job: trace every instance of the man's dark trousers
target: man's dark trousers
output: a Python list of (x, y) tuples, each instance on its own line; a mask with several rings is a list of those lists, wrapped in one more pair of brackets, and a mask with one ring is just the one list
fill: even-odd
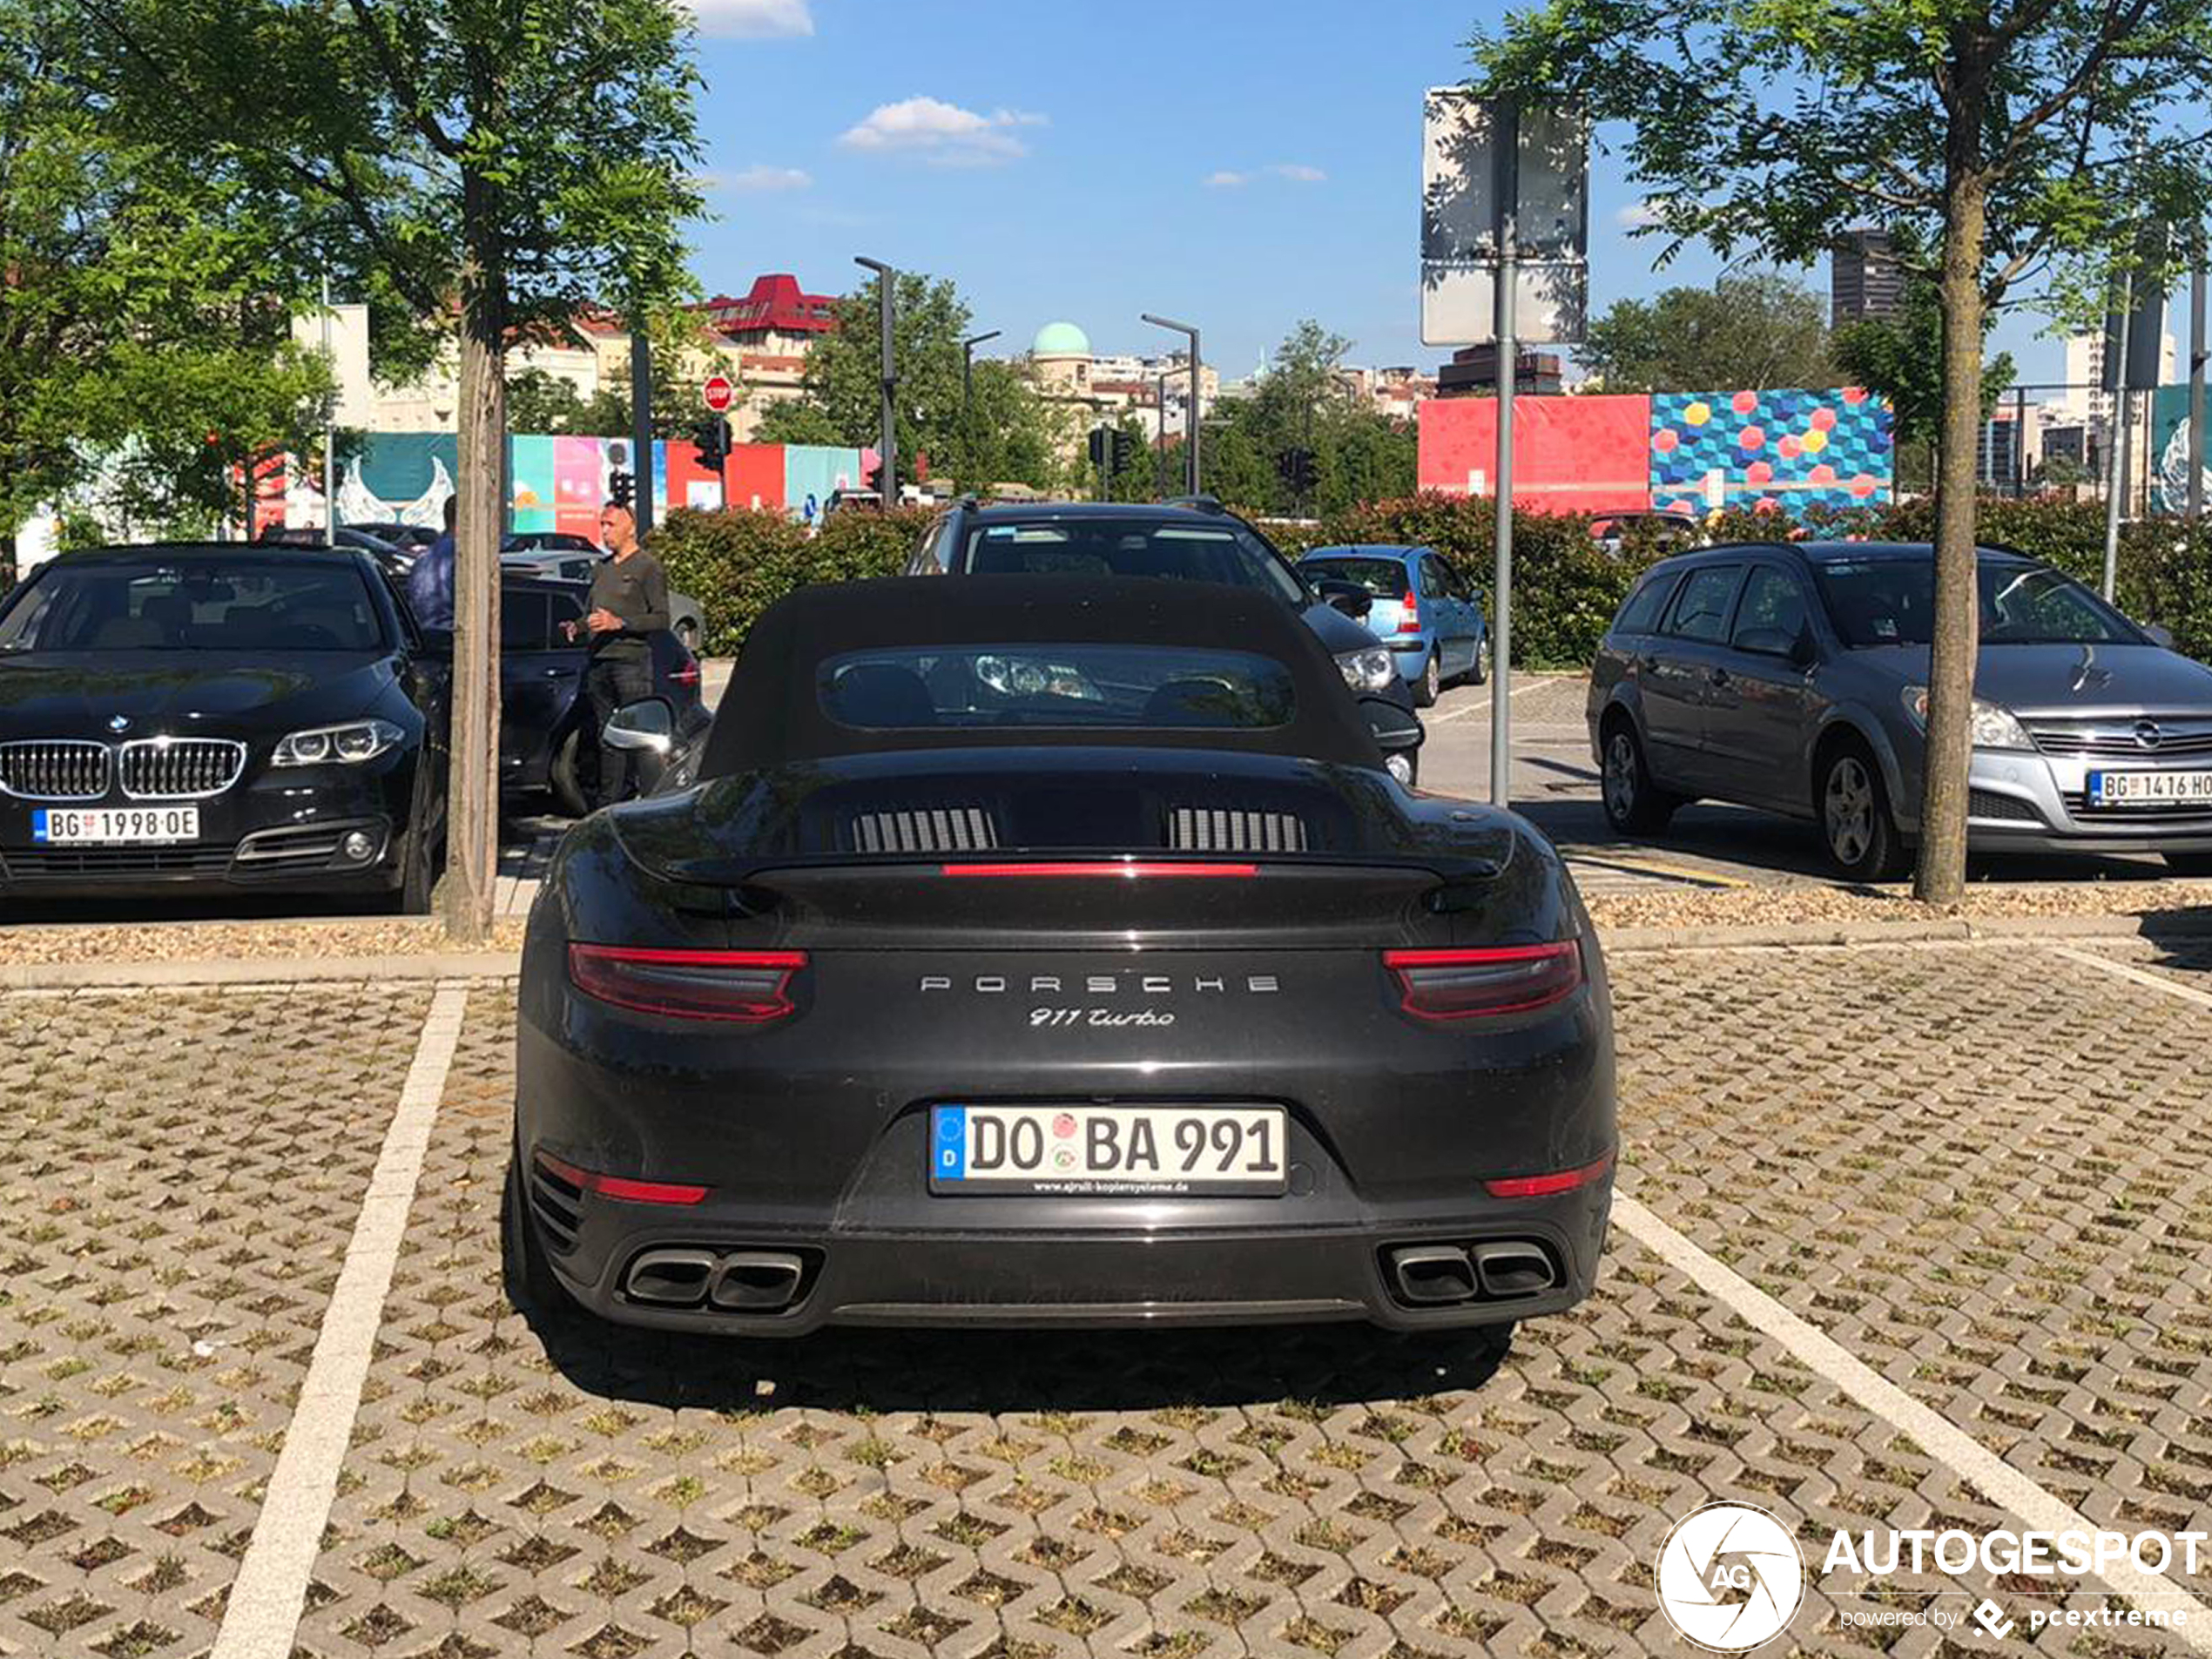
[[(651, 658), (644, 653), (626, 651), (618, 645), (603, 650), (592, 658), (586, 673), (585, 689), (597, 732), (603, 733), (608, 718), (616, 710), (651, 695)], [(632, 792), (633, 754), (629, 751), (610, 747), (601, 739), (595, 806), (604, 806), (624, 800)]]

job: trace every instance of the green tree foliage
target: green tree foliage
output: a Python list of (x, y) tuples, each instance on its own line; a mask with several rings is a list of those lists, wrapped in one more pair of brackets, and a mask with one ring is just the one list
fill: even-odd
[[(912, 482), (916, 457), (926, 457), (933, 476), (952, 476), (966, 487), (1011, 481), (1045, 489), (1058, 481), (1058, 423), (1015, 365), (991, 359), (974, 362), (971, 395), (964, 397), (961, 341), (974, 333), (972, 311), (952, 281), (901, 271), (895, 284), (896, 425), (901, 479)], [(776, 404), (763, 413), (762, 440), (874, 448), (880, 438), (880, 277), (872, 277), (864, 287), (836, 301), (834, 330), (818, 338), (808, 355), (802, 399)]]
[(507, 387), (507, 415), (510, 431), (521, 434), (574, 434), (593, 430), (585, 423), (587, 402), (570, 379), (533, 367), (509, 374)]
[(1685, 392), (1723, 388), (1817, 388), (1835, 384), (1837, 371), (1824, 321), (1825, 300), (1796, 280), (1778, 272), (1722, 276), (1711, 288), (1675, 286), (1648, 300), (1622, 299), (1593, 320), (1576, 356), (1608, 392)]
[(291, 305), (306, 292), (314, 251), (253, 199), (236, 165), (179, 151), (156, 128), (132, 120), (107, 93), (99, 43), (68, 0), (0, 0), (0, 563), (11, 563), (12, 536), (29, 515), (51, 502), (157, 531), (199, 532), (244, 504), (235, 469), (274, 447), (309, 448), (319, 434), (331, 382), (323, 366), (290, 344)]
[[(1217, 422), (1201, 439), (1206, 491), (1240, 506), (1270, 515), (1339, 512), (1358, 502), (1410, 494), (1417, 476), (1417, 435), (1412, 423), (1393, 421), (1356, 399), (1341, 369), (1350, 341), (1308, 319), (1298, 324), (1275, 353), (1270, 368), (1249, 397), (1220, 399), (1209, 420)], [(1304, 502), (1281, 472), (1282, 457), (1300, 448), (1314, 455), (1315, 484)], [(1179, 442), (1170, 458), (1171, 474), (1179, 490), (1183, 463)]]
[(1934, 285), (1942, 322), (1935, 610), (1917, 896), (1947, 906), (1963, 892), (1966, 782), (1975, 652), (1975, 453), (1986, 313), (2054, 262), (2089, 270), (2100, 284), (2117, 265), (2134, 264), (2141, 223), (2199, 224), (2212, 197), (2212, 158), (2202, 133), (2206, 65), (2212, 61), (2212, 7), (2194, 0), (1878, 0), (1844, 8), (1810, 0), (1540, 0), (1474, 40), (1479, 89), (1495, 95), (1579, 97), (1596, 118), (1626, 123), (1629, 170), (1648, 190), (1657, 234), (1786, 265), (1811, 264), (1851, 227), (1870, 223), (1928, 254), (1920, 272)]
[[(1836, 331), (1833, 354), (1851, 383), (1865, 386), (1889, 401), (1893, 412), (1893, 430), (1900, 445), (1934, 446), (1940, 441), (1946, 404), (1942, 354), (1943, 318), (1933, 287), (1923, 278), (1908, 280), (1901, 309), (1896, 317), (1860, 320)], [(1980, 418), (1986, 421), (2004, 391), (2014, 381), (2015, 368), (2009, 354), (2000, 353), (1983, 364), (1980, 374)]]

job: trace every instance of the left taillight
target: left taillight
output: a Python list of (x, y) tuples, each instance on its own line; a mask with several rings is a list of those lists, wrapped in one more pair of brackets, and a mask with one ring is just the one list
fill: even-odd
[(1564, 941), (1535, 945), (1482, 948), (1386, 950), (1383, 963), (1398, 979), (1404, 1012), (1426, 1021), (1448, 1022), (1521, 1013), (1541, 1008), (1566, 998), (1581, 984), (1584, 977), (1579, 941)]
[(676, 1018), (761, 1024), (783, 1019), (796, 1011), (789, 993), (792, 979), (809, 960), (804, 951), (736, 951), (646, 948), (571, 943), (569, 948), (570, 976), (578, 989), (600, 1001), (629, 1009)]
[(668, 677), (671, 683), (694, 688), (700, 684), (702, 676), (700, 665), (695, 658), (686, 660), (684, 665), (671, 671)]

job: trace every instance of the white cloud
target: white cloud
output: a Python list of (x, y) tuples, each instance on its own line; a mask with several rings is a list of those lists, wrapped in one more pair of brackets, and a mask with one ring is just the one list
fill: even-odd
[(1657, 224), (1660, 220), (1657, 205), (1647, 198), (1625, 205), (1615, 215), (1616, 226), (1623, 230), (1631, 230)]
[(735, 173), (711, 176), (707, 185), (711, 188), (745, 192), (766, 192), (805, 190), (813, 184), (813, 177), (802, 169), (756, 163)]
[(985, 115), (934, 98), (921, 95), (880, 106), (840, 138), (839, 143), (847, 149), (878, 153), (913, 153), (940, 165), (986, 165), (1014, 160), (1028, 152), (1012, 129), (1047, 125), (1043, 115), (1001, 109)]
[(678, 0), (694, 13), (700, 32), (711, 37), (748, 38), (809, 37), (815, 33), (809, 0)]
[(1257, 171), (1218, 170), (1207, 176), (1203, 182), (1206, 186), (1215, 188), (1236, 188), (1249, 185), (1264, 175), (1302, 184), (1312, 184), (1325, 181), (1328, 175), (1322, 169), (1305, 164), (1276, 163)]

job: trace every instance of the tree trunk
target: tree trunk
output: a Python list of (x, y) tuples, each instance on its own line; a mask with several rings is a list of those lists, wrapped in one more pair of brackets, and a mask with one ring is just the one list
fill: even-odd
[(1986, 181), (1979, 165), (1980, 121), (1955, 110), (1946, 181), (1946, 219), (1940, 297), (1944, 322), (1942, 377), (1944, 397), (1936, 470), (1935, 593), (1916, 898), (1932, 905), (1955, 906), (1963, 896), (1974, 668), (1978, 650), (1975, 462), (1980, 410), (1983, 305), (1980, 279), (1986, 227)]
[(499, 551), (504, 521), (505, 283), (491, 187), (471, 170), (464, 167), (462, 305), (459, 344), (454, 656), (446, 877), (443, 906), (448, 934), (458, 943), (481, 944), (492, 930), (497, 864), (499, 680)]

